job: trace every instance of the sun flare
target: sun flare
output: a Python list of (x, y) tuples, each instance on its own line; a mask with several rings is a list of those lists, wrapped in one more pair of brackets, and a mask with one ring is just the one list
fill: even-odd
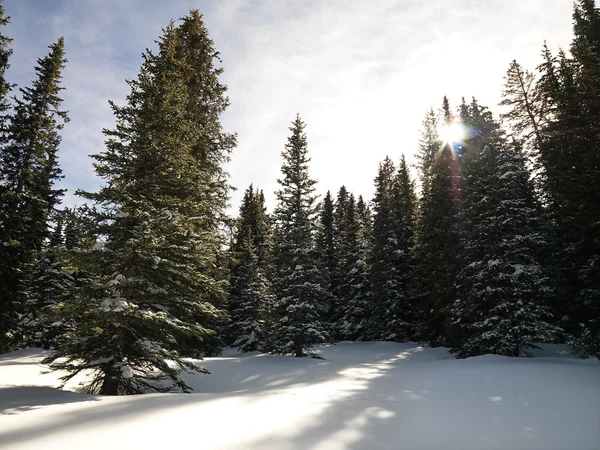
[(454, 122), (449, 124), (441, 126), (438, 131), (440, 139), (445, 142), (451, 143), (459, 141), (463, 139), (465, 134), (465, 130), (462, 124), (457, 122)]

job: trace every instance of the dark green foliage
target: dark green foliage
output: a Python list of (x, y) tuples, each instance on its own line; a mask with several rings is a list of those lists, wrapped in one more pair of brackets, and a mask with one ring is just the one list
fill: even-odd
[(231, 316), (234, 340), (233, 345), (243, 352), (248, 352), (261, 350), (268, 348), (267, 323), (267, 309), (271, 304), (270, 285), (259, 262), (250, 232), (248, 231), (239, 254), (239, 261), (236, 270), (236, 276), (233, 281), (235, 285), (235, 295), (231, 295), (231, 301), (235, 307), (232, 312)]
[(340, 303), (341, 317), (336, 321), (335, 326), (336, 333), (339, 339), (348, 340), (364, 340), (368, 339), (370, 328), (370, 316), (372, 312), (372, 298), (370, 280), (371, 219), (369, 210), (361, 196), (356, 203), (352, 194), (348, 200), (347, 213), (347, 220), (348, 224), (345, 247), (347, 252), (343, 269), (344, 275), (340, 290)]
[(274, 308), (276, 319), (274, 326), (274, 351), (283, 354), (292, 354), (297, 357), (314, 356), (313, 347), (328, 340), (328, 335), (322, 322), (322, 318), (327, 306), (323, 300), (325, 296), (319, 271), (318, 256), (315, 246), (317, 199), (314, 193), (316, 181), (309, 177), (308, 168), (309, 161), (305, 125), (298, 115), (292, 124), (290, 136), (282, 154), (283, 162), (281, 169), (283, 177), (278, 181), (281, 187), (276, 193), (278, 204), (275, 210), (275, 277), (274, 281), (276, 297)]
[[(415, 277), (413, 287), (413, 295), (418, 317), (418, 338), (432, 345), (443, 345), (449, 343), (449, 309), (456, 299), (454, 284), (459, 269), (462, 250), (461, 245), (461, 209), (462, 197), (458, 157), (455, 151), (455, 143), (444, 143), (439, 138), (437, 128), (440, 122), (429, 113), (425, 121), (420, 143), (421, 175), (421, 187), (420, 210), (415, 247)], [(447, 99), (444, 99), (443, 118), (442, 124), (447, 125), (453, 120), (449, 108)]]
[(376, 191), (373, 203), (374, 220), (373, 225), (373, 243), (371, 278), (373, 310), (370, 320), (370, 331), (372, 339), (404, 341), (412, 336), (413, 308), (409, 296), (409, 285), (412, 275), (413, 241), (415, 222), (416, 197), (413, 184), (410, 179), (407, 166), (403, 157), (397, 171), (391, 160), (387, 157), (380, 165), (378, 175), (375, 180)]
[(321, 299), (326, 305), (323, 316), (323, 320), (328, 323), (332, 322), (332, 317), (339, 311), (338, 306), (337, 291), (339, 266), (336, 242), (336, 233), (334, 221), (334, 203), (330, 191), (327, 191), (320, 208), (319, 221), (319, 225), (316, 238), (316, 248), (318, 252), (318, 261), (321, 274), (321, 280), (324, 290), (325, 298)]
[(549, 212), (554, 228), (555, 265), (560, 297), (565, 300), (555, 310), (564, 317), (567, 330), (575, 334), (574, 346), (582, 355), (597, 354), (600, 346), (600, 204), (597, 197), (600, 190), (600, 126), (598, 120), (600, 113), (600, 14), (593, 0), (577, 0), (574, 9), (574, 37), (571, 47), (572, 59), (561, 51), (556, 58), (546, 46), (543, 53), (544, 62), (538, 67), (541, 74), (538, 90), (548, 104), (549, 118), (547, 125), (543, 128), (540, 149), (540, 160), (545, 173), (544, 186)]
[(231, 270), (231, 286), (229, 300), (229, 308), (231, 319), (231, 323), (229, 332), (231, 344), (237, 347), (244, 352), (263, 350), (269, 347), (268, 328), (270, 324), (268, 315), (272, 304), (272, 287), (268, 277), (271, 272), (271, 262), (272, 244), (269, 220), (264, 203), (264, 195), (251, 185), (246, 191), (240, 209), (240, 214), (231, 249), (233, 262)]
[(507, 108), (506, 112), (500, 116), (502, 121), (510, 125), (513, 135), (522, 139), (530, 156), (538, 156), (542, 138), (542, 129), (545, 125), (546, 119), (546, 104), (541, 93), (537, 88), (536, 78), (534, 74), (522, 68), (517, 61), (513, 60), (510, 64), (505, 77), (505, 84), (503, 88), (501, 105)]
[(14, 110), (6, 130), (0, 163), (0, 266), (0, 352), (8, 350), (19, 312), (27, 299), (29, 286), (28, 279), (36, 253), (42, 249), (45, 239), (49, 237), (48, 219), (50, 215), (59, 203), (64, 191), (54, 187), (55, 182), (63, 177), (58, 162), (57, 150), (61, 140), (60, 131), (68, 120), (66, 111), (60, 109), (62, 101), (59, 94), (62, 89), (60, 85), (61, 73), (64, 67), (64, 41), (61, 37), (56, 44), (51, 45), (49, 54), (39, 60), (35, 69), (37, 77), (31, 87), (20, 89), (21, 98), (15, 99)]
[[(6, 36), (0, 33), (0, 119), (1, 131), (0, 135), (3, 139), (6, 128), (6, 112), (9, 108), (8, 95), (14, 85), (8, 82), (5, 77), (6, 72), (10, 66), (9, 61), (13, 51), (10, 47), (13, 39)], [(0, 3), (0, 26), (6, 26), (10, 21), (10, 17), (4, 15), (4, 7), (1, 0)]]
[(24, 308), (24, 312), (20, 325), (20, 330), (24, 344), (30, 347), (55, 348), (59, 346), (58, 338), (74, 328), (74, 321), (64, 322), (53, 313), (64, 302), (68, 300), (75, 285), (75, 278), (63, 270), (61, 249), (56, 246), (50, 246), (40, 252), (33, 264), (31, 275), (29, 297)]
[[(235, 143), (235, 136), (223, 132), (219, 120), (228, 103), (225, 93), (226, 87), (219, 82), (218, 58), (199, 12), (193, 9), (177, 27), (173, 22), (163, 31), (156, 53), (146, 51), (138, 78), (128, 82), (131, 91), (123, 108), (111, 103), (117, 122), (114, 129), (106, 131), (106, 151), (94, 156), (96, 171), (107, 182), (97, 193), (81, 192), (82, 196), (95, 204), (85, 215), (87, 225), (73, 258), (81, 273), (73, 297), (56, 309), (56, 314), (66, 319), (77, 318), (76, 328), (64, 338), (58, 351), (45, 361), (53, 369), (67, 371), (65, 382), (83, 370), (90, 370), (92, 375), (88, 391), (109, 395), (142, 393), (148, 391), (191, 390), (180, 377), (180, 371), (204, 371), (191, 362), (182, 358), (182, 354), (200, 355), (217, 351), (221, 337), (215, 337), (215, 329), (224, 315), (225, 283), (220, 264), (224, 239), (221, 232), (228, 193), (226, 175), (222, 167)], [(92, 248), (88, 245), (91, 235), (99, 240)]]
[(551, 317), (548, 303), (552, 290), (545, 269), (540, 262), (540, 257), (548, 244), (543, 233), (544, 229), (539, 210), (535, 203), (524, 158), (517, 146), (508, 144), (496, 134), (486, 136), (484, 149), (472, 148), (463, 169), (466, 200), (464, 205), (466, 230), (464, 264), (457, 278), (457, 298), (452, 307), (452, 315), (455, 328), (453, 351), (460, 357), (475, 356), (489, 353), (510, 356), (526, 355), (526, 349), (535, 347), (534, 342), (554, 342), (561, 331), (547, 322)]

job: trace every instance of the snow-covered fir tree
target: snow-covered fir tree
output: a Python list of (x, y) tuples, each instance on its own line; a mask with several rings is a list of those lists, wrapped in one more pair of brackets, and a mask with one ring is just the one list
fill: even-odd
[(455, 300), (454, 282), (460, 266), (461, 246), (460, 227), (461, 189), (459, 163), (454, 142), (443, 142), (439, 135), (439, 128), (451, 126), (454, 119), (449, 107), (448, 99), (444, 98), (440, 120), (430, 112), (425, 119), (420, 143), (419, 156), (421, 179), (421, 189), (420, 206), (415, 247), (415, 277), (413, 287), (413, 297), (418, 314), (418, 338), (432, 345), (443, 345), (448, 343), (449, 318), (449, 308)]
[(330, 191), (327, 192), (320, 206), (315, 246), (318, 256), (318, 261), (320, 272), (320, 280), (324, 289), (324, 298), (321, 300), (326, 304), (323, 314), (323, 321), (330, 324), (338, 310), (337, 288), (338, 268), (338, 256), (337, 251), (334, 220), (335, 206)]
[(471, 131), (476, 131), (477, 142), (466, 142), (467, 153), (463, 169), (465, 196), (464, 208), (466, 223), (464, 264), (457, 278), (457, 298), (451, 308), (456, 346), (452, 349), (460, 358), (491, 353), (510, 356), (523, 355), (538, 342), (555, 341), (561, 331), (549, 322), (551, 316), (548, 300), (552, 293), (549, 279), (540, 259), (547, 242), (539, 209), (536, 204), (529, 173), (526, 168), (526, 161), (518, 145), (509, 143), (501, 136), (498, 125), (493, 122), (487, 111), (474, 103), (469, 107)]
[(239, 261), (236, 268), (235, 287), (235, 294), (231, 296), (230, 300), (235, 306), (231, 316), (234, 340), (233, 345), (243, 352), (248, 352), (262, 350), (268, 347), (269, 340), (267, 334), (268, 330), (267, 315), (271, 300), (271, 287), (262, 268), (260, 267), (253, 240), (249, 229), (238, 254)]
[[(42, 248), (49, 235), (48, 220), (60, 200), (65, 190), (56, 188), (55, 183), (63, 177), (57, 153), (61, 140), (60, 132), (68, 119), (66, 111), (61, 110), (61, 74), (66, 62), (64, 55), (64, 41), (61, 37), (56, 43), (49, 46), (50, 50), (47, 56), (39, 59), (35, 68), (36, 78), (30, 87), (20, 89), (21, 97), (15, 99), (9, 123), (4, 130), (0, 159), (0, 353), (9, 350), (14, 341), (18, 316), (28, 297), (31, 284), (31, 270), (37, 254)], [(6, 39), (0, 36), (0, 59), (5, 65), (1, 72), (7, 67)], [(0, 93), (6, 86), (0, 80)]]
[(56, 348), (60, 345), (59, 338), (66, 333), (74, 328), (74, 321), (64, 322), (54, 314), (58, 306), (69, 299), (75, 285), (74, 277), (64, 270), (62, 259), (62, 250), (59, 243), (54, 242), (40, 252), (33, 264), (30, 281), (29, 296), (26, 302), (20, 324), (20, 334), (24, 345), (31, 347), (41, 347), (47, 349)]
[(125, 106), (111, 105), (117, 121), (116, 128), (106, 131), (106, 151), (94, 156), (97, 174), (107, 181), (97, 193), (81, 192), (84, 197), (96, 205), (89, 209), (88, 235), (97, 236), (98, 242), (91, 247), (82, 247), (87, 240), (82, 239), (75, 259), (80, 269), (92, 275), (93, 283), (81, 283), (72, 298), (55, 311), (66, 320), (77, 316), (77, 327), (61, 342), (60, 349), (45, 361), (53, 369), (68, 372), (61, 378), (65, 382), (83, 370), (91, 374), (87, 391), (106, 395), (135, 394), (150, 391), (191, 390), (180, 376), (181, 371), (205, 371), (181, 355), (192, 347), (199, 355), (206, 351), (205, 344), (212, 352), (214, 329), (209, 328), (224, 314), (220, 306), (225, 299), (224, 282), (217, 275), (223, 236), (220, 232), (227, 200), (228, 184), (222, 167), (235, 143), (235, 136), (224, 132), (218, 120), (228, 104), (225, 86), (219, 82), (218, 57), (199, 12), (193, 9), (177, 26), (172, 22), (164, 30), (156, 52), (146, 51), (138, 78), (128, 82), (131, 89)]
[(353, 201), (355, 197), (351, 194), (348, 200), (346, 217), (348, 226), (345, 235), (345, 244), (346, 254), (344, 258), (343, 276), (339, 291), (341, 300), (340, 305), (341, 315), (336, 322), (335, 327), (337, 337), (342, 340), (366, 340), (369, 329), (369, 320), (372, 308), (370, 282), (370, 247), (371, 227), (369, 210), (363, 199), (359, 197), (358, 202)]
[(251, 185), (245, 192), (240, 208), (240, 215), (231, 248), (232, 261), (231, 276), (231, 284), (229, 300), (229, 309), (231, 317), (231, 323), (229, 332), (231, 344), (246, 352), (266, 349), (268, 345), (269, 314), (272, 307), (272, 287), (269, 280), (272, 246), (269, 220), (264, 203), (264, 195)]
[(373, 225), (373, 244), (371, 278), (373, 312), (370, 321), (370, 331), (372, 339), (403, 341), (411, 337), (413, 316), (409, 290), (412, 268), (412, 257), (416, 199), (413, 183), (410, 179), (404, 157), (397, 170), (390, 158), (386, 158), (380, 165), (378, 175), (375, 180), (376, 191), (373, 203), (374, 220)]
[(544, 186), (555, 231), (554, 247), (557, 254), (556, 263), (560, 294), (567, 304), (565, 325), (575, 336), (573, 343), (575, 350), (582, 355), (600, 355), (600, 203), (597, 196), (600, 191), (600, 127), (598, 119), (600, 112), (600, 35), (598, 31), (600, 12), (594, 0), (576, 0), (574, 7), (573, 21), (574, 27), (574, 38), (571, 45), (571, 58), (561, 51), (555, 58), (548, 48), (544, 48), (539, 87), (542, 96), (548, 104), (550, 119), (544, 130), (540, 153), (540, 159), (545, 175)]
[(283, 161), (281, 169), (283, 176), (279, 181), (280, 188), (276, 193), (278, 203), (274, 213), (276, 230), (275, 235), (275, 277), (274, 281), (276, 298), (274, 309), (276, 316), (273, 333), (274, 352), (285, 354), (291, 354), (297, 357), (314, 356), (313, 347), (328, 340), (328, 335), (322, 319), (326, 306), (324, 301), (325, 293), (320, 276), (317, 252), (315, 246), (315, 238), (317, 222), (317, 198), (315, 194), (315, 181), (309, 177), (308, 166), (310, 161), (304, 123), (298, 114), (290, 129), (291, 134), (282, 153)]

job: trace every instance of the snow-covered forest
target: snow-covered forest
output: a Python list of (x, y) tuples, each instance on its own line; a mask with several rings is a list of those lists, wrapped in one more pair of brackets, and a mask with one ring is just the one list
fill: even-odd
[[(593, 0), (575, 0), (573, 8), (573, 34), (570, 49), (541, 48), (537, 68), (508, 61), (500, 105), (484, 106), (475, 98), (443, 99), (424, 114), (415, 165), (408, 163), (408, 155), (391, 154), (373, 168), (374, 198), (355, 195), (343, 185), (317, 196), (317, 180), (311, 176), (310, 127), (300, 115), (291, 118), (287, 141), (281, 143), (281, 164), (275, 208), (269, 212), (261, 186), (247, 186), (236, 218), (227, 214), (231, 188), (225, 166), (236, 154), (237, 135), (225, 131), (221, 119), (229, 104), (220, 58), (199, 10), (167, 23), (153, 50), (146, 49), (137, 77), (129, 81), (125, 104), (111, 103), (115, 123), (104, 131), (105, 147), (91, 157), (102, 184), (97, 191), (78, 190), (82, 207), (62, 207), (61, 139), (68, 130), (69, 113), (62, 107), (62, 73), (68, 65), (65, 39), (59, 38), (35, 64), (35, 79), (27, 86), (17, 86), (6, 77), (13, 50), (12, 37), (0, 33), (0, 447), (28, 448), (43, 445), (24, 436), (53, 433), (57, 449), (75, 434), (56, 435), (54, 414), (82, 415), (85, 422), (129, 405), (105, 396), (144, 394), (148, 401), (133, 405), (130, 415), (161, 410), (160, 420), (187, 429), (189, 419), (163, 409), (180, 405), (204, 424), (221, 422), (220, 428), (208, 426), (208, 448), (441, 448), (600, 448), (600, 370), (600, 11)], [(279, 434), (261, 440), (256, 416), (262, 414)], [(310, 420), (323, 414), (342, 415), (311, 434)], [(405, 440), (399, 442), (394, 422), (430, 424), (404, 428)], [(278, 416), (288, 402), (295, 405), (294, 416)], [(153, 429), (137, 421), (130, 429), (147, 434)], [(29, 421), (40, 421), (41, 434), (27, 428)], [(109, 439), (126, 439), (127, 429), (119, 429)], [(0, 1), (0, 25), (10, 21)], [(195, 393), (200, 397), (150, 393)], [(233, 419), (237, 424), (230, 430), (222, 424)], [(97, 447), (110, 445), (105, 435)], [(270, 401), (265, 394), (282, 394)]]

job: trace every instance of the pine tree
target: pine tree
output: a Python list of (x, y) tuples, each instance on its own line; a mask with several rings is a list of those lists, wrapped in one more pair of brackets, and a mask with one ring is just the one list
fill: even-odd
[(432, 108), (431, 110), (427, 112), (422, 124), (421, 136), (419, 140), (419, 146), (416, 157), (421, 183), (424, 184), (429, 181), (429, 172), (440, 149), (440, 141), (438, 131), (438, 118)]
[(598, 24), (600, 20), (600, 13), (593, 0), (577, 0), (574, 10), (574, 38), (571, 48), (572, 60), (562, 50), (555, 58), (546, 47), (543, 53), (544, 61), (539, 68), (541, 72), (540, 89), (549, 106), (550, 120), (544, 131), (544, 137), (540, 152), (540, 159), (546, 173), (545, 186), (550, 212), (555, 227), (556, 264), (564, 302), (565, 326), (579, 338), (574, 341), (576, 350), (583, 355), (600, 355), (600, 246), (600, 205), (596, 196), (600, 189), (600, 153), (597, 146), (600, 141), (600, 127), (597, 122), (600, 111), (600, 65)]
[(344, 305), (347, 300), (346, 292), (343, 292), (342, 285), (350, 263), (358, 249), (354, 243), (357, 230), (355, 211), (356, 206), (353, 194), (349, 192), (345, 186), (341, 186), (337, 194), (333, 219), (333, 237), (335, 253), (335, 265), (332, 274), (332, 279), (331, 288), (334, 295), (334, 307), (329, 319), (330, 323), (334, 324), (338, 322), (343, 313)]
[(396, 169), (394, 164), (390, 158), (386, 157), (383, 162), (379, 164), (378, 174), (375, 180), (375, 193), (373, 201), (373, 246), (371, 266), (372, 310), (369, 327), (369, 335), (371, 339), (380, 340), (388, 338), (385, 320), (387, 315), (387, 309), (388, 301), (394, 297), (395, 279), (390, 277), (393, 270), (392, 263), (392, 255), (395, 250), (392, 241), (394, 237), (393, 214), (392, 208), (394, 191), (394, 177)]
[(75, 278), (63, 269), (61, 249), (56, 246), (51, 245), (39, 252), (33, 264), (30, 283), (31, 283), (30, 292), (24, 308), (24, 312), (20, 325), (20, 330), (25, 345), (31, 347), (41, 347), (47, 349), (58, 347), (60, 337), (74, 328), (73, 320), (66, 323), (55, 317), (54, 311), (62, 303), (68, 300), (75, 285)]
[(460, 358), (490, 353), (511, 356), (527, 355), (527, 348), (536, 348), (534, 342), (553, 342), (561, 331), (548, 322), (551, 317), (548, 301), (553, 291), (540, 258), (547, 244), (539, 210), (536, 205), (524, 157), (517, 145), (508, 145), (499, 135), (487, 136), (484, 149), (472, 149), (464, 166), (465, 194), (466, 235), (464, 265), (457, 278), (457, 298), (451, 309), (458, 341), (453, 350)]
[(268, 345), (268, 330), (269, 322), (268, 313), (271, 307), (272, 299), (272, 287), (269, 280), (271, 244), (269, 225), (264, 202), (264, 195), (251, 185), (246, 191), (241, 206), (237, 229), (232, 244), (231, 251), (233, 263), (231, 270), (231, 288), (229, 300), (229, 305), (231, 318), (230, 333), (230, 341), (243, 352), (267, 349)]
[(510, 64), (506, 75), (500, 105), (506, 107), (507, 111), (499, 116), (503, 122), (509, 123), (514, 136), (522, 139), (529, 154), (537, 155), (542, 141), (542, 131), (546, 121), (545, 102), (537, 86), (535, 74), (523, 69), (515, 59)]
[(416, 197), (413, 184), (409, 177), (407, 165), (403, 157), (397, 172), (392, 161), (387, 157), (380, 166), (378, 175), (375, 181), (376, 191), (373, 203), (374, 213), (372, 266), (373, 314), (371, 318), (371, 330), (373, 339), (394, 340), (401, 341), (410, 338), (412, 331), (412, 308), (409, 296), (409, 282), (412, 270), (412, 242), (414, 230), (415, 208)]
[(274, 339), (275, 351), (282, 354), (292, 354), (297, 357), (314, 356), (313, 347), (328, 340), (328, 336), (321, 318), (327, 305), (323, 303), (324, 291), (321, 283), (315, 241), (317, 208), (315, 190), (316, 181), (310, 178), (308, 171), (309, 157), (304, 123), (298, 115), (290, 128), (291, 134), (282, 154), (283, 160), (282, 169), (283, 177), (278, 180), (281, 187), (276, 193), (278, 204), (275, 210), (276, 235), (275, 246), (276, 300), (274, 305), (277, 321), (274, 325)]
[(181, 356), (191, 348), (199, 354), (214, 350), (214, 326), (223, 315), (224, 287), (218, 266), (223, 240), (222, 227), (228, 186), (222, 166), (235, 144), (235, 136), (223, 132), (219, 119), (228, 104), (225, 86), (219, 82), (218, 56), (198, 10), (192, 10), (177, 27), (173, 22), (163, 31), (156, 53), (146, 50), (138, 78), (128, 82), (131, 91), (123, 108), (111, 103), (117, 122), (115, 129), (105, 130), (107, 150), (95, 156), (97, 173), (107, 181), (97, 193), (79, 192), (96, 206), (88, 211), (93, 226), (84, 231), (100, 240), (92, 247), (80, 247), (87, 241), (83, 238), (76, 254), (77, 265), (93, 276), (93, 283), (82, 283), (71, 300), (62, 304), (57, 313), (65, 318), (78, 317), (76, 329), (62, 341), (59, 350), (45, 361), (52, 369), (68, 371), (62, 379), (65, 383), (79, 372), (89, 371), (92, 379), (87, 391), (108, 395), (144, 393), (148, 391), (191, 390), (180, 377), (180, 371), (205, 371)]
[[(12, 51), (10, 47), (13, 39), (5, 36), (0, 32), (0, 131), (0, 135), (4, 139), (7, 125), (6, 120), (6, 113), (9, 108), (8, 95), (13, 87), (13, 84), (9, 83), (5, 78), (6, 72), (10, 66), (9, 61)], [(4, 8), (2, 4), (2, 0), (0, 0), (0, 26), (6, 26), (10, 21), (10, 17), (4, 15)]]
[(82, 232), (81, 233), (82, 222), (81, 211), (74, 209), (65, 208), (63, 222), (65, 222), (64, 229), (64, 245), (67, 250), (72, 250), (79, 246), (80, 244)]
[(414, 332), (413, 327), (415, 320), (415, 312), (410, 293), (410, 287), (414, 274), (414, 243), (416, 228), (416, 218), (417, 200), (414, 183), (410, 177), (409, 169), (403, 154), (395, 178), (394, 201), (393, 205), (396, 248), (393, 255), (394, 265), (398, 282), (398, 298), (389, 309), (391, 313), (390, 329), (394, 330), (401, 339), (409, 339)]
[(62, 176), (57, 153), (61, 139), (60, 131), (68, 120), (67, 113), (60, 109), (62, 102), (59, 94), (62, 89), (60, 85), (61, 73), (66, 62), (64, 58), (64, 41), (61, 37), (56, 44), (51, 45), (49, 54), (39, 60), (35, 69), (37, 78), (30, 87), (20, 89), (21, 99), (15, 99), (14, 111), (7, 129), (0, 164), (2, 182), (0, 186), (0, 303), (0, 352), (8, 350), (18, 313), (27, 299), (28, 278), (36, 253), (41, 250), (45, 239), (49, 237), (48, 219), (50, 215), (59, 203), (64, 191), (53, 186)]
[(236, 269), (235, 288), (236, 286), (235, 296), (231, 296), (231, 300), (236, 306), (232, 313), (232, 324), (235, 340), (232, 344), (243, 352), (259, 351), (265, 348), (265, 343), (269, 341), (267, 335), (266, 310), (270, 302), (270, 285), (263, 271), (259, 265), (259, 261), (250, 231), (248, 230), (239, 255), (239, 265)]
[(412, 297), (416, 305), (418, 326), (417, 334), (420, 339), (432, 345), (443, 345), (449, 343), (449, 309), (455, 300), (454, 282), (460, 266), (460, 258), (462, 253), (460, 224), (461, 220), (461, 203), (462, 199), (458, 156), (455, 151), (455, 143), (442, 142), (439, 137), (438, 130), (432, 127), (442, 125), (449, 126), (454, 119), (449, 107), (448, 100), (444, 98), (441, 121), (426, 120), (420, 143), (420, 153), (432, 155), (428, 164), (421, 171), (421, 182), (422, 188), (414, 254), (415, 260), (415, 278)]
[(324, 298), (321, 300), (326, 303), (326, 307), (324, 311), (323, 318), (325, 322), (330, 323), (337, 310), (336, 285), (338, 273), (338, 258), (335, 238), (334, 219), (334, 203), (330, 191), (327, 192), (320, 207), (319, 220), (319, 225), (316, 237), (316, 247), (318, 254), (318, 261), (321, 273), (320, 277), (324, 291)]
[(347, 215), (348, 221), (348, 230), (346, 236), (347, 255), (345, 259), (344, 271), (345, 275), (340, 288), (342, 316), (336, 322), (336, 332), (339, 339), (356, 341), (368, 339), (369, 325), (370, 316), (372, 311), (369, 261), (370, 255), (371, 224), (369, 210), (362, 197), (356, 203), (352, 194), (348, 201)]

